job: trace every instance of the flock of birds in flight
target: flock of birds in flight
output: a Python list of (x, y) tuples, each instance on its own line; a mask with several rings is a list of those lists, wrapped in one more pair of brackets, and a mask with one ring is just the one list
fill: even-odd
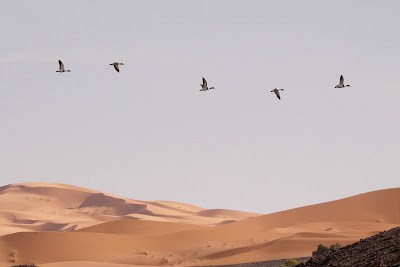
[[(208, 84), (205, 78), (202, 78), (202, 84), (200, 84), (201, 88), (200, 91), (206, 91), (212, 89), (216, 89), (213, 87), (208, 87)], [(335, 88), (339, 88), (350, 87), (350, 85), (345, 85), (343, 75), (341, 75), (339, 80), (339, 84), (335, 86)], [(61, 73), (67, 72), (71, 72), (70, 70), (66, 70), (62, 61), (60, 59), (59, 62), (59, 70), (55, 71)], [(280, 92), (285, 90), (281, 88), (276, 88), (271, 91), (271, 92), (275, 93), (275, 94), (279, 100), (281, 99)], [(113, 66), (117, 72), (120, 72), (119, 66), (121, 65), (125, 65), (122, 63), (114, 62), (110, 64), (108, 64)]]

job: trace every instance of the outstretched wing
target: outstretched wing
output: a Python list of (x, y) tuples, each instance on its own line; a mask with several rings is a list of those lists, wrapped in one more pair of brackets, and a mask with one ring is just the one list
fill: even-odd
[(274, 91), (276, 95), (279, 100), (281, 99), (280, 94), (278, 90), (276, 90)]
[(203, 84), (202, 85), (203, 89), (205, 89), (209, 86), (207, 86), (207, 82), (204, 77), (202, 78)]
[(59, 69), (60, 71), (64, 71), (65, 69), (64, 70), (64, 65), (60, 59), (59, 61)]
[(340, 80), (339, 85), (344, 85), (344, 79), (342, 74), (340, 77)]

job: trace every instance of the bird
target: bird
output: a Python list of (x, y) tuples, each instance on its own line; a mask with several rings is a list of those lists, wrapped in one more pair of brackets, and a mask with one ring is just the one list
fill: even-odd
[(199, 91), (206, 91), (210, 89), (216, 89), (213, 87), (208, 88), (207, 82), (203, 76), (202, 81), (204, 83), (199, 85), (203, 88)]
[(57, 61), (59, 62), (59, 70), (55, 71), (58, 72), (62, 73), (65, 72), (72, 72), (69, 70), (65, 70), (63, 62), (61, 60)]
[(340, 79), (339, 84), (335, 86), (335, 88), (339, 88), (350, 87), (350, 85), (344, 85), (344, 79), (342, 74), (340, 77)]
[(271, 91), (271, 92), (275, 93), (278, 99), (280, 100), (281, 99), (279, 91), (283, 91), (285, 90), (280, 88), (276, 88)]
[(124, 63), (121, 63), (115, 62), (108, 65), (113, 65), (116, 71), (119, 72), (120, 72), (119, 67), (119, 65), (124, 65)]

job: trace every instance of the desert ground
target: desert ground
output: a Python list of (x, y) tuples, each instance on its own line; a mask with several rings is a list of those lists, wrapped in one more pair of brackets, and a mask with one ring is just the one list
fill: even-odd
[(69, 185), (41, 183), (23, 183), (0, 187), (0, 266), (7, 266), (19, 264), (35, 264), (48, 267), (75, 266), (98, 267), (157, 266), (193, 266), (230, 264), (310, 256), (320, 242), (325, 245), (336, 243), (346, 245), (385, 230), (400, 226), (400, 187), (370, 192), (343, 199), (264, 215), (239, 211), (219, 209), (207, 209), (187, 204), (170, 201), (142, 201), (125, 198), (93, 190)]

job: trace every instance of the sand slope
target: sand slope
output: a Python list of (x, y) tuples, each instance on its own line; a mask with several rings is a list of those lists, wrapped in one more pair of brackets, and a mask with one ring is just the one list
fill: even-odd
[[(36, 185), (15, 185), (0, 189), (0, 203), (3, 203), (2, 198), (17, 199), (6, 209), (0, 204), (0, 228), (4, 232), (20, 229), (27, 231), (42, 231), (51, 228), (52, 232), (24, 232), (14, 233), (0, 237), (0, 262), (23, 264), (33, 263), (56, 267), (65, 266), (66, 262), (74, 261), (75, 266), (118, 266), (123, 263), (127, 266), (145, 265), (149, 266), (172, 265), (186, 266), (236, 263), (295, 257), (309, 256), (319, 243), (327, 245), (338, 242), (343, 245), (349, 244), (376, 233), (400, 225), (400, 188), (376, 191), (340, 200), (259, 216), (255, 214), (225, 210), (208, 210), (180, 203), (163, 201), (147, 202), (125, 199), (94, 191), (61, 185), (53, 185), (48, 187), (44, 184)], [(28, 197), (35, 203), (44, 203), (43, 206), (31, 206), (24, 202), (24, 197)], [(76, 209), (60, 209), (74, 201), (78, 202)], [(50, 192), (61, 189), (61, 198)], [(36, 188), (40, 189), (42, 200), (33, 198), (38, 196)], [(44, 209), (46, 216), (42, 216), (38, 210)], [(131, 220), (135, 217), (140, 217), (145, 220)], [(48, 212), (55, 208), (56, 213)], [(69, 199), (69, 190), (73, 196)], [(223, 223), (234, 220), (237, 222)]]
[(122, 219), (140, 219), (154, 221), (175, 222), (213, 226), (227, 221), (232, 222), (258, 215), (256, 214), (237, 211), (220, 211), (221, 216), (204, 216), (201, 212), (208, 212), (203, 208), (183, 203), (164, 201), (141, 201), (115, 196), (84, 188), (69, 185), (41, 183), (26, 183), (24, 184), (16, 184), (0, 187), (0, 236), (16, 232), (31, 231), (70, 231), (104, 222)]

